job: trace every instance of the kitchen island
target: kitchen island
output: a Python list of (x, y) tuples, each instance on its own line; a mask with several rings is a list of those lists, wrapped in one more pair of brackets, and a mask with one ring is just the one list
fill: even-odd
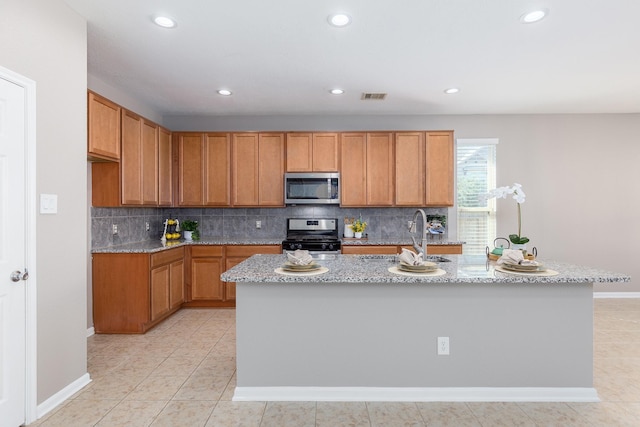
[[(409, 276), (391, 273), (388, 268), (395, 266), (395, 257), (378, 255), (339, 255), (319, 263), (328, 270), (322, 274), (304, 275), (279, 274), (275, 271), (286, 261), (284, 255), (256, 255), (224, 273), (221, 280), (237, 282), (237, 386), (233, 400), (388, 401), (598, 401), (597, 393), (593, 386), (593, 282), (629, 282), (628, 276), (586, 267), (543, 261), (557, 275), (537, 276), (501, 272), (483, 257), (448, 255), (439, 265), (443, 274), (434, 276)], [(438, 347), (439, 337), (449, 338), (449, 349)]]

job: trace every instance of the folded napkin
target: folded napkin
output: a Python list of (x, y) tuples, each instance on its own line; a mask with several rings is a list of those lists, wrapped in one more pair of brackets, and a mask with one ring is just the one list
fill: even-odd
[(424, 262), (422, 253), (417, 254), (409, 249), (402, 248), (402, 253), (398, 255), (399, 260), (407, 264), (412, 265), (422, 265)]
[(298, 249), (292, 253), (287, 251), (287, 257), (290, 262), (295, 265), (308, 265), (312, 263), (313, 259), (307, 250), (303, 250)]
[(501, 257), (497, 260), (497, 264), (505, 264), (503, 263), (514, 264), (535, 266), (539, 265), (538, 261), (525, 259), (522, 250), (507, 249), (503, 249), (503, 253)]

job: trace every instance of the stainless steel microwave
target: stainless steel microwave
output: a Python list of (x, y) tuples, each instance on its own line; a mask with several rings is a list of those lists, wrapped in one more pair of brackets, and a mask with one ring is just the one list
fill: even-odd
[(284, 192), (285, 204), (340, 204), (340, 173), (285, 173), (284, 184)]

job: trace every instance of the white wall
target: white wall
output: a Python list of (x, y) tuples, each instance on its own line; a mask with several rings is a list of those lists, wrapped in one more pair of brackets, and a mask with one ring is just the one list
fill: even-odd
[(107, 98), (121, 106), (139, 115), (160, 125), (162, 125), (162, 115), (151, 107), (139, 100), (132, 97), (126, 92), (105, 82), (101, 79), (90, 74), (88, 76), (88, 88), (97, 93)]
[(86, 184), (86, 74), (87, 54), (86, 21), (59, 0), (3, 0), (0, 21), (0, 65), (36, 81), (37, 135), (36, 151), (37, 161), (36, 193), (58, 194), (58, 215), (37, 215), (37, 297), (38, 301), (37, 368), (38, 404), (42, 402), (87, 373), (86, 330), (86, 269), (87, 247)]
[[(495, 137), (501, 140), (497, 150), (498, 186), (521, 183), (528, 197), (523, 207), (523, 234), (531, 238), (531, 245), (537, 247), (540, 257), (594, 266), (631, 275), (632, 281), (628, 284), (599, 284), (594, 288), (598, 291), (640, 291), (640, 263), (634, 261), (635, 243), (640, 241), (640, 196), (637, 185), (640, 180), (640, 168), (636, 165), (640, 155), (640, 114), (596, 115), (498, 115), (448, 116), (342, 116), (320, 117), (309, 116), (199, 117), (164, 116), (164, 125), (173, 130), (373, 130), (454, 130), (457, 138)], [(498, 236), (505, 236), (518, 232), (515, 201), (501, 199), (498, 204)]]

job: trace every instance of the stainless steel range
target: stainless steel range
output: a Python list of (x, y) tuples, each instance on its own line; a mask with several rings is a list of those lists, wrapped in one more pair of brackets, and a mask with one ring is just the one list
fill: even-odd
[(331, 219), (327, 218), (316, 219), (312, 218), (287, 218), (287, 237), (282, 243), (283, 251), (293, 251), (297, 249), (308, 250), (310, 254), (316, 258), (325, 258), (329, 255), (334, 254), (339, 254), (341, 247), (338, 230), (338, 220), (334, 218)]

